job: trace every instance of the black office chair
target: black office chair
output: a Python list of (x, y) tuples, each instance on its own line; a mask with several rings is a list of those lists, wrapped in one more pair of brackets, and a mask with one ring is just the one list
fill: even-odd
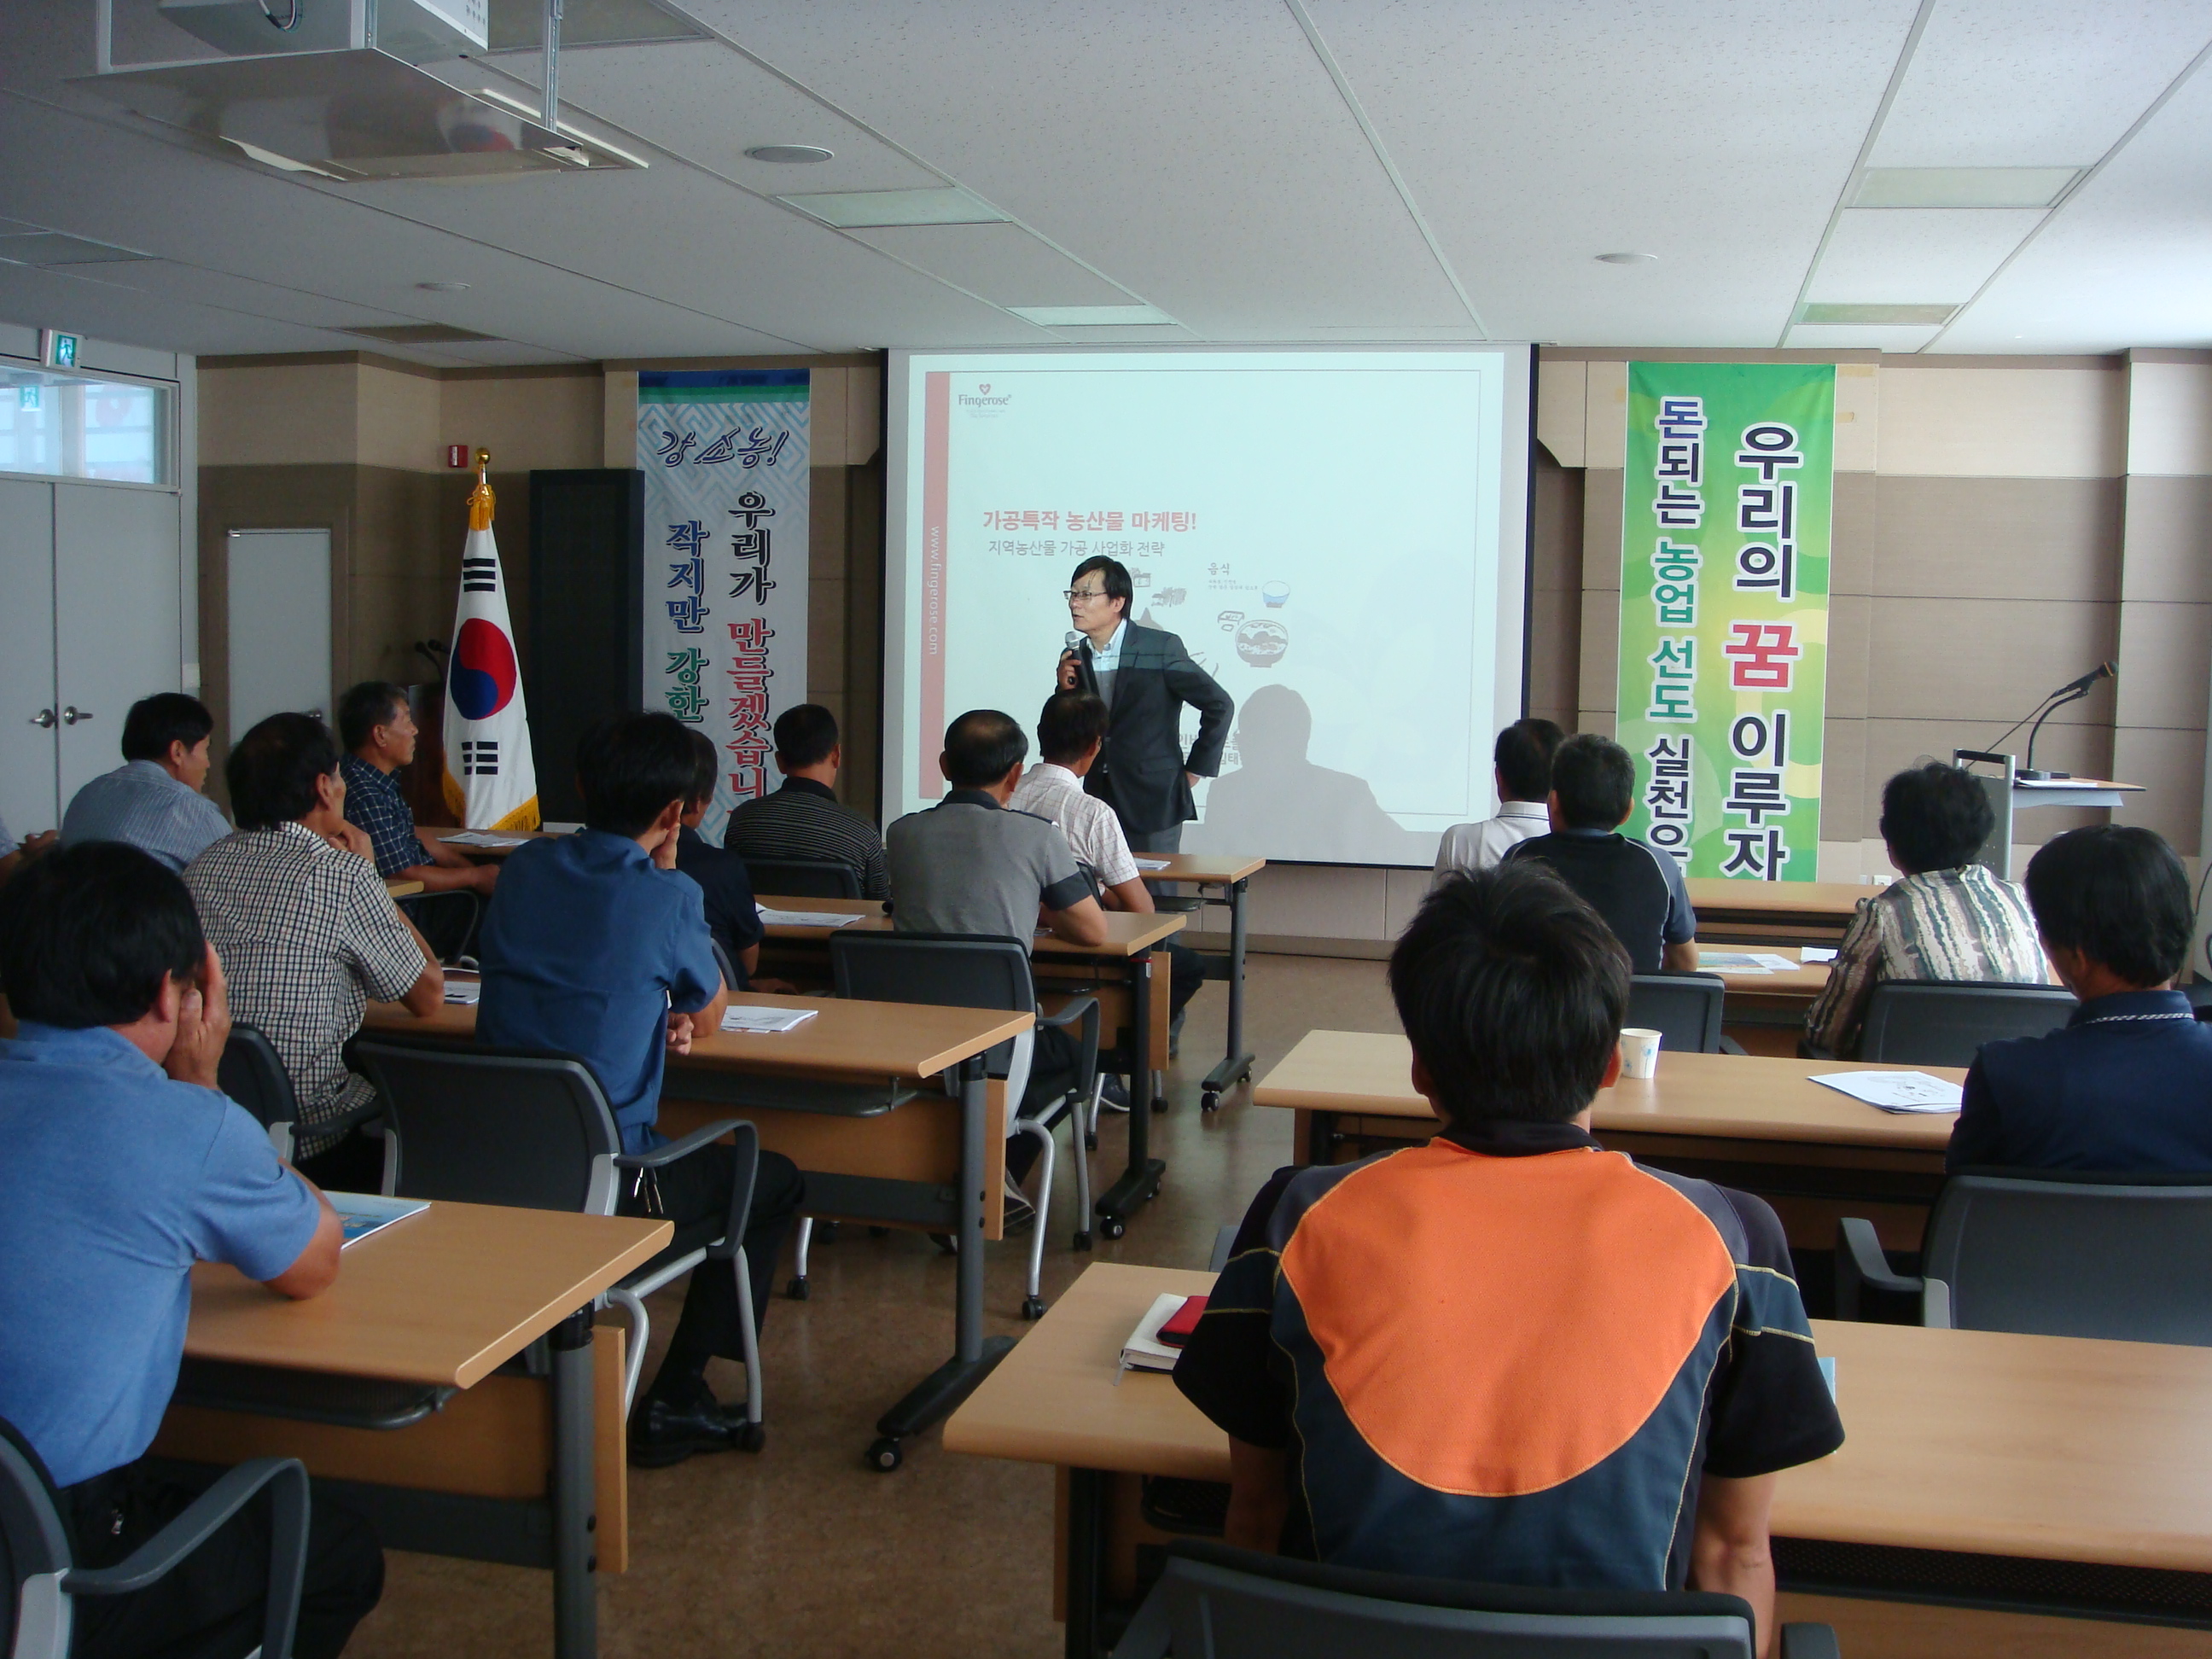
[(450, 889), (413, 895), (397, 901), (399, 908), (411, 919), (444, 963), (449, 965), (473, 953), (484, 909), (482, 896), (469, 889)]
[(218, 1066), (218, 1085), (223, 1094), (248, 1110), (264, 1128), (279, 1158), (292, 1158), (298, 1109), (295, 1091), (283, 1061), (264, 1034), (250, 1024), (234, 1023)]
[(755, 893), (774, 896), (857, 899), (862, 896), (857, 872), (849, 865), (832, 860), (747, 859), (744, 861)]
[(1089, 1249), (1091, 1206), (1089, 1161), (1082, 1139), (1086, 1109), (1094, 1106), (1103, 1080), (1098, 1069), (1100, 1011), (1095, 996), (1077, 996), (1054, 1014), (1038, 1008), (1027, 942), (1009, 938), (925, 933), (839, 933), (830, 942), (836, 994), (845, 998), (1034, 1012), (1038, 1025), (1063, 1028), (1080, 1023), (1081, 1042), (1078, 1090), (1059, 1098), (1036, 1118), (1018, 1115), (1030, 1068), (1036, 1034), (1030, 1030), (988, 1052), (986, 1073), (1006, 1084), (1008, 1139), (1024, 1133), (1040, 1142), (1034, 1233), (1030, 1246), (1024, 1317), (1035, 1319), (1044, 1312), (1040, 1281), (1043, 1239), (1048, 1225), (1055, 1155), (1052, 1130), (1073, 1110), (1076, 1124), (1070, 1151), (1076, 1165), (1079, 1215), (1072, 1248)]
[(1718, 975), (1698, 973), (1661, 973), (1632, 975), (1625, 1026), (1660, 1030), (1662, 1049), (1678, 1052), (1743, 1054), (1741, 1047), (1722, 1034), (1726, 985)]
[[(1113, 1652), (1113, 1659), (1165, 1659), (1169, 1654), (1220, 1659), (1755, 1659), (1753, 1609), (1736, 1596), (1712, 1593), (1530, 1589), (1369, 1571), (1243, 1551), (1206, 1539), (1178, 1539), (1166, 1546), (1166, 1568)], [(1835, 1632), (1826, 1625), (1784, 1625), (1778, 1648), (1783, 1659), (1837, 1659)]]
[(2042, 1036), (2063, 1024), (2077, 1004), (2071, 993), (2057, 987), (2028, 984), (1893, 981), (1877, 983), (1869, 1002), (1859, 1049), (1861, 1060), (1889, 1063), (1962, 1066), (1971, 1065), (1983, 1042), (2014, 1037)]
[(1975, 1170), (1953, 1176), (1943, 1187), (1928, 1223), (1922, 1277), (1893, 1273), (1870, 1223), (1857, 1218), (1840, 1222), (1836, 1267), (1838, 1316), (1859, 1319), (1863, 1286), (1920, 1298), (1922, 1322), (1928, 1326), (2212, 1346), (2212, 1176), (2086, 1175), (2069, 1171)]
[(56, 1490), (40, 1459), (12, 1425), (0, 1419), (0, 1634), (11, 1635), (10, 1659), (65, 1659), (70, 1650), (75, 1602), (82, 1598), (125, 1595), (157, 1583), (265, 1488), (270, 1492), (273, 1519), (260, 1659), (289, 1659), (301, 1597), (308, 1543), (309, 1480), (297, 1459), (258, 1458), (230, 1468), (184, 1510), (118, 1564), (102, 1569), (78, 1569)]
[(625, 1310), (633, 1328), (626, 1359), (625, 1412), (635, 1397), (651, 1324), (642, 1298), (688, 1271), (726, 1262), (735, 1274), (747, 1384), (746, 1424), (735, 1440), (747, 1450), (759, 1450), (765, 1440), (760, 1361), (744, 1238), (758, 1159), (757, 1130), (742, 1119), (716, 1121), (641, 1156), (622, 1153), (620, 1135), (599, 1082), (581, 1060), (562, 1054), (380, 1037), (360, 1039), (354, 1052), (389, 1105), (398, 1146), (396, 1193), (398, 1196), (615, 1215), (624, 1174), (665, 1168), (726, 1134), (736, 1142), (737, 1176), (727, 1217), (678, 1228), (670, 1246), (607, 1291), (604, 1298)]

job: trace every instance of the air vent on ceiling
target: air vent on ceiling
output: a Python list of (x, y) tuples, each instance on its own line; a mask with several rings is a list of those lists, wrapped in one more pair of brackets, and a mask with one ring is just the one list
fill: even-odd
[(415, 324), (345, 328), (336, 331), (396, 345), (430, 345), (493, 341), (501, 337), (442, 324)]
[(1939, 326), (1948, 322), (1958, 309), (1955, 303), (1808, 303), (1802, 307), (1797, 319), (1800, 324), (1856, 326)]
[(2081, 175), (2079, 167), (1880, 167), (1867, 170), (1851, 206), (1861, 209), (2032, 209), (2050, 206)]
[(52, 232), (0, 234), (0, 262), (47, 268), (150, 259), (155, 256), (105, 243)]

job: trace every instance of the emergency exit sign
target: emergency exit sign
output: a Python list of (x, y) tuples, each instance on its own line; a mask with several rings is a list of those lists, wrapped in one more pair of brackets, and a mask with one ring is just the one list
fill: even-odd
[(52, 330), (44, 330), (42, 333), (42, 360), (46, 367), (69, 369), (77, 368), (81, 341), (79, 336)]

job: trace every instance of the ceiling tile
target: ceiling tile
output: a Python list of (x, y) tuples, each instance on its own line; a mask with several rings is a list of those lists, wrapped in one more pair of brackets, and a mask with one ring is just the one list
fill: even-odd
[(854, 235), (1000, 306), (1130, 303), (1132, 295), (1057, 252), (1030, 232), (1015, 225), (878, 228), (854, 232)]
[(1791, 329), (1785, 344), (1790, 349), (1877, 350), (1899, 353), (1917, 351), (1931, 341), (1938, 331), (1936, 327), (1840, 326), (1800, 325)]
[(1875, 303), (1962, 302), (1967, 301), (2044, 216), (2039, 210), (1859, 210), (1844, 211), (1807, 296), (1814, 302)]

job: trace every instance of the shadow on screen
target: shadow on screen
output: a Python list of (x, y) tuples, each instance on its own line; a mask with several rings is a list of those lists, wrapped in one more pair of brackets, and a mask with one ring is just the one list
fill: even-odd
[(1193, 852), (1243, 853), (1289, 860), (1392, 863), (1417, 859), (1421, 838), (1399, 826), (1380, 806), (1369, 783), (1358, 775), (1319, 766), (1307, 758), (1314, 720), (1303, 695), (1284, 685), (1269, 685), (1253, 693), (1239, 711), (1236, 735), (1240, 766), (1214, 780), (1209, 788), (1205, 817), (1185, 832), (1184, 846)]

